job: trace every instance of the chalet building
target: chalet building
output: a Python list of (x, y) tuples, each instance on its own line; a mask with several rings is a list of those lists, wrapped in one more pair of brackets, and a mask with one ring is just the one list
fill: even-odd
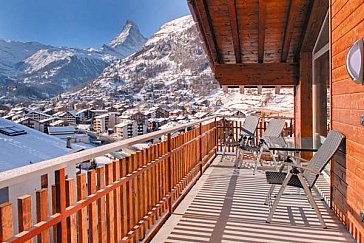
[(47, 118), (39, 121), (40, 125), (40, 131), (44, 133), (48, 133), (48, 127), (50, 127), (52, 123), (60, 119), (53, 117), (49, 117), (51, 118)]
[(77, 129), (73, 126), (66, 126), (62, 127), (48, 127), (48, 134), (52, 136), (56, 137), (65, 141), (67, 141), (69, 138), (72, 143), (83, 143), (87, 144), (90, 142), (89, 137), (87, 134), (78, 133), (76, 130)]
[(93, 118), (97, 116), (102, 115), (107, 113), (107, 110), (101, 109), (103, 110), (92, 109), (90, 110), (91, 114), (91, 118)]
[(105, 114), (94, 117), (93, 122), (93, 129), (97, 132), (99, 133), (103, 133), (109, 130), (113, 130), (115, 125), (119, 122), (119, 117), (115, 114), (117, 113), (108, 113), (106, 114)]
[(33, 129), (43, 132), (43, 128), (40, 122), (40, 121), (35, 120), (29, 117), (23, 117), (19, 119), (15, 121), (15, 122), (24, 126), (26, 126)]
[(146, 116), (145, 112), (140, 111), (136, 110), (126, 110), (128, 111), (124, 112), (122, 117), (127, 117), (128, 119), (133, 120), (137, 122), (138, 130), (138, 135), (146, 134), (148, 131), (148, 113)]
[(56, 117), (67, 122), (71, 124), (76, 124), (78, 120), (78, 118), (76, 112), (72, 111), (68, 111), (64, 112), (58, 112), (54, 114), (54, 117)]
[(79, 119), (79, 120), (81, 123), (85, 123), (91, 121), (92, 117), (93, 119), (94, 113), (89, 109), (85, 109), (78, 111), (76, 114)]
[(114, 130), (116, 137), (121, 139), (125, 139), (134, 137), (138, 135), (138, 126), (136, 122), (132, 120), (125, 120), (120, 123), (116, 125), (115, 124)]
[(51, 116), (45, 113), (38, 111), (33, 110), (29, 110), (29, 112), (27, 112), (25, 116), (26, 116), (34, 120), (38, 121), (46, 119), (51, 117)]

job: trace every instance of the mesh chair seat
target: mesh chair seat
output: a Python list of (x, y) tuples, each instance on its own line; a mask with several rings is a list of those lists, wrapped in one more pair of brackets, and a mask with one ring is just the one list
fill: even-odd
[[(267, 181), (269, 184), (282, 185), (285, 179), (286, 179), (287, 173), (285, 172), (267, 171), (266, 173), (266, 177)], [(292, 175), (292, 176), (288, 183), (288, 186), (298, 187), (299, 188), (303, 188), (303, 187), (300, 181), (297, 176), (298, 175)]]

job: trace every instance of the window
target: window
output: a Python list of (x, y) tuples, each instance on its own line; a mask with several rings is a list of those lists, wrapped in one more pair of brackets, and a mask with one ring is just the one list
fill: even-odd
[(0, 204), (2, 204), (8, 202), (9, 202), (9, 188), (7, 187), (0, 189)]
[(0, 133), (10, 136), (15, 136), (24, 134), (28, 133), (26, 131), (20, 128), (13, 126), (8, 126), (4, 127), (0, 127)]

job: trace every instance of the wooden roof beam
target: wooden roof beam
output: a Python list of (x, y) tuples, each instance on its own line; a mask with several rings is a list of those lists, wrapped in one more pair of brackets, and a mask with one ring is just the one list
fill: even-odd
[(306, 24), (305, 29), (302, 35), (299, 43), (300, 45), (296, 53), (295, 57), (295, 61), (298, 61), (300, 56), (302, 52), (312, 52), (320, 31), (329, 7), (329, 4), (327, 0), (317, 0), (309, 2), (311, 3), (308, 9), (306, 20)]
[(193, 13), (194, 17), (198, 24), (200, 30), (203, 34), (204, 38), (203, 38), (206, 46), (210, 53), (212, 58), (213, 64), (220, 63), (221, 63), (221, 57), (218, 51), (216, 37), (212, 26), (212, 22), (207, 5), (206, 4), (205, 0), (188, 0), (188, 4), (192, 13)]
[(286, 63), (252, 63), (248, 64), (225, 64), (215, 65), (215, 77), (220, 83), (220, 85), (263, 85), (278, 86), (276, 85), (292, 86), (297, 85), (298, 81), (298, 64)]
[(288, 15), (286, 27), (284, 34), (283, 44), (282, 45), (281, 62), (286, 62), (287, 60), (293, 33), (295, 23), (298, 12), (298, 9), (301, 1), (299, 0), (291, 0)]
[(265, 0), (259, 0), (259, 14), (258, 19), (259, 17), (258, 34), (258, 61), (259, 63), (263, 63), (264, 61), (264, 51), (265, 33), (265, 28), (266, 10), (266, 5)]
[(234, 50), (235, 55), (236, 63), (241, 63), (242, 61), (240, 43), (240, 39), (238, 21), (238, 15), (236, 7), (236, 0), (228, 0), (228, 4), (230, 17), (230, 22), (232, 31), (232, 35)]

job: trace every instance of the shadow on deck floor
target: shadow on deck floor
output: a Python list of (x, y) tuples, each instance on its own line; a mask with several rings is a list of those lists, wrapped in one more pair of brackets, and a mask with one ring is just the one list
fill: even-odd
[(220, 155), (208, 169), (157, 234), (152, 241), (156, 243), (167, 242), (355, 242), (351, 236), (324, 202), (319, 200), (316, 194), (316, 200), (327, 225), (328, 229), (322, 229), (316, 215), (303, 194), (298, 194), (298, 190), (294, 188), (287, 190), (283, 196), (271, 223), (266, 223), (269, 207), (263, 204), (269, 187), (266, 183), (264, 172), (258, 171), (254, 177), (248, 162), (243, 164), (240, 169), (234, 167), (232, 160), (227, 158), (220, 162)]

